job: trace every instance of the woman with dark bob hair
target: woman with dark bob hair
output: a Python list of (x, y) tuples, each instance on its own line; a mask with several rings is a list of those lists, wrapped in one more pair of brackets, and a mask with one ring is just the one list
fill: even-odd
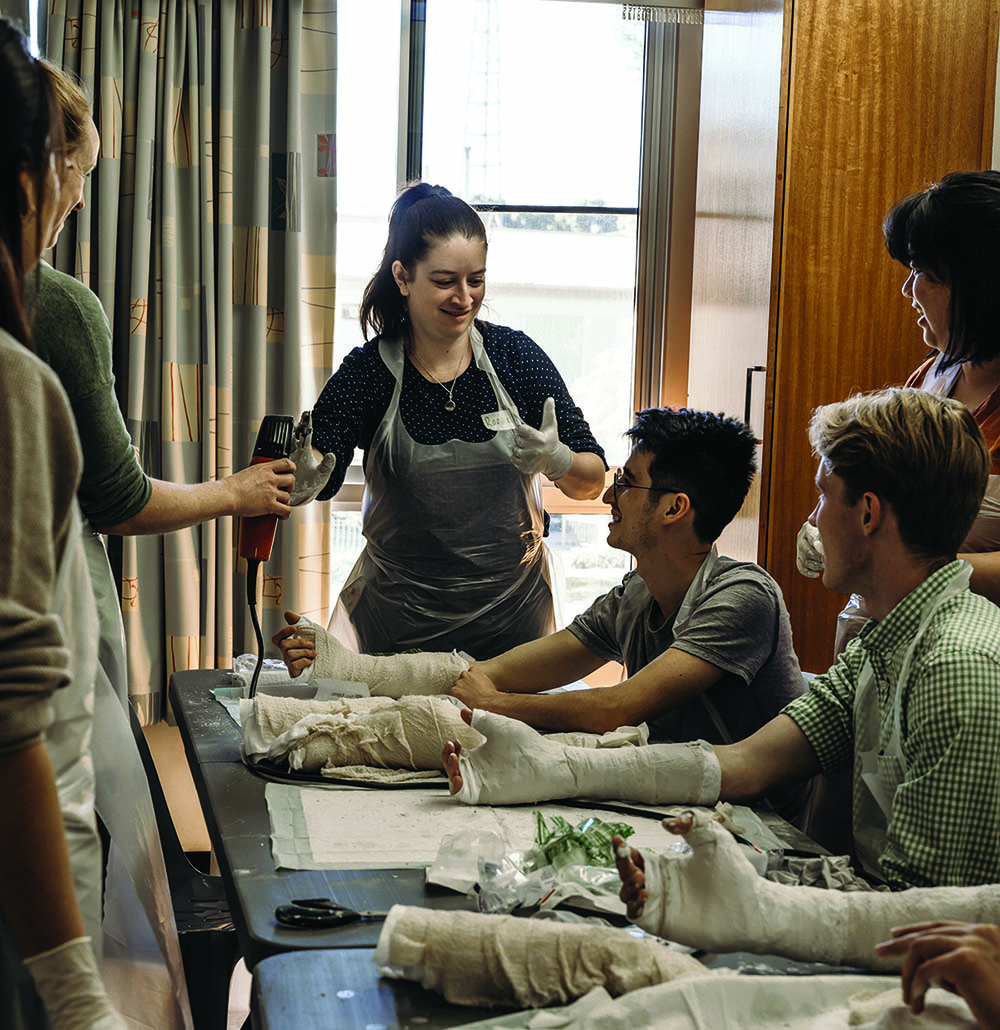
[[(39, 62), (29, 56), (23, 36), (8, 20), (0, 18), (0, 275), (0, 442), (5, 454), (6, 487), (0, 507), (0, 842), (0, 1024), (5, 1028), (50, 1027), (54, 1030), (115, 1030), (123, 1025), (106, 996), (87, 928), (99, 927), (99, 893), (94, 910), (78, 901), (65, 833), (56, 778), (66, 763), (75, 763), (80, 776), (90, 775), (87, 728), (53, 717), (51, 698), (56, 693), (89, 690), (96, 658), (96, 624), (88, 601), (89, 588), (75, 497), (81, 466), (81, 452), (68, 402), (54, 374), (32, 352), (24, 289), (57, 216), (62, 133), (53, 94)], [(100, 848), (91, 807), (88, 820), (94, 846), (87, 851), (100, 883)]]
[[(959, 556), (973, 564), (971, 589), (1000, 604), (1000, 327), (994, 291), (1000, 281), (1000, 171), (954, 171), (926, 189), (900, 199), (887, 214), (882, 230), (889, 254), (909, 270), (901, 290), (918, 313), (917, 322), (930, 353), (904, 384), (953, 398), (969, 406), (991, 449), (991, 473), (982, 506)], [(839, 617), (836, 650), (839, 654), (868, 618), (861, 597), (854, 595)], [(815, 530), (806, 523), (799, 535), (798, 564), (804, 575), (817, 576), (822, 568), (822, 556), (809, 544)]]
[(336, 455), (335, 470), (318, 498), (327, 499), (339, 490), (356, 447), (363, 448), (366, 489), (363, 522), (366, 546), (341, 595), (341, 600), (332, 627), (337, 636), (353, 629), (363, 652), (462, 649), (481, 661), (554, 630), (553, 604), (543, 537), (540, 473), (571, 498), (596, 498), (604, 488), (605, 457), (551, 360), (526, 334), (477, 319), (486, 289), (486, 229), (477, 211), (442, 187), (415, 182), (404, 189), (393, 204), (383, 259), (363, 294), (360, 317), (366, 344), (353, 350), (325, 386), (312, 412), (314, 448)]

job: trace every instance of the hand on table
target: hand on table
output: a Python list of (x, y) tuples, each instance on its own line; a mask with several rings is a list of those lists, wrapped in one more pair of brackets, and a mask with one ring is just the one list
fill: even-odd
[(288, 626), (278, 631), (271, 639), (274, 645), (278, 647), (291, 677), (295, 678), (299, 676), (303, 670), (313, 664), (316, 657), (316, 650), (313, 643), (297, 636), (296, 625), (299, 620), (299, 614), (286, 610), (283, 615)]
[(538, 430), (523, 422), (516, 427), (511, 463), (521, 472), (528, 475), (540, 472), (553, 481), (560, 479), (569, 471), (573, 463), (573, 453), (568, 446), (559, 440), (554, 398), (549, 397), (544, 404), (541, 425)]
[(293, 428), (293, 446), (290, 457), (294, 462), (296, 469), (295, 481), (289, 502), (291, 506), (297, 506), (313, 500), (328, 482), (336, 464), (336, 454), (327, 452), (318, 462), (311, 442), (312, 432), (310, 411), (304, 411)]
[(232, 492), (231, 515), (247, 517), (263, 515), (276, 515), (283, 520), (290, 516), (290, 498), (296, 483), (296, 465), (288, 457), (254, 464), (227, 477), (223, 481)]
[(925, 995), (930, 986), (937, 985), (965, 999), (980, 1028), (1000, 1028), (1000, 927), (995, 925), (940, 921), (894, 928), (892, 939), (875, 946), (879, 957), (899, 956), (904, 958), (902, 973), (903, 1000), (915, 1015), (923, 1012)]

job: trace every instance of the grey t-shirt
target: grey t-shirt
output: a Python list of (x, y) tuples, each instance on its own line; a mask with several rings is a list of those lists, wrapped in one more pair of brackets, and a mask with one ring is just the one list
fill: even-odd
[(606, 660), (622, 662), (631, 676), (673, 646), (725, 671), (721, 679), (701, 695), (649, 721), (652, 742), (703, 739), (715, 744), (738, 741), (753, 733), (804, 692), (804, 681), (793, 649), (790, 624), (778, 584), (756, 564), (719, 556), (676, 639), (674, 634), (675, 612), (657, 629), (653, 628), (656, 605), (643, 580), (634, 572), (628, 574), (620, 585), (601, 597), (567, 627), (589, 650)]

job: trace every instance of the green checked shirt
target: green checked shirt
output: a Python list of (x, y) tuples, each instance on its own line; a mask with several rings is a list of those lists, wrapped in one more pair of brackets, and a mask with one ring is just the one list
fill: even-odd
[(885, 849), (878, 860), (885, 879), (893, 889), (947, 885), (962, 886), (1000, 882), (1000, 608), (966, 589), (943, 604), (935, 613), (915, 651), (906, 681), (898, 683), (906, 651), (914, 638), (925, 602), (946, 587), (964, 564), (956, 561), (938, 570), (898, 603), (881, 622), (870, 621), (828, 672), (811, 680), (809, 692), (783, 709), (806, 735), (825, 772), (854, 766), (854, 807), (867, 787), (860, 781), (853, 710), (855, 693), (866, 655), (872, 663), (880, 717), (879, 748), (888, 748), (894, 734), (894, 690), (901, 690), (900, 740), (907, 771), (893, 798)]

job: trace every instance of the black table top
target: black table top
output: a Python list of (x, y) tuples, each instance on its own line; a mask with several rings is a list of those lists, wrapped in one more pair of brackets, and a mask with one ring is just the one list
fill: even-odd
[[(387, 910), (394, 904), (472, 910), (471, 898), (424, 882), (424, 869), (340, 870), (275, 870), (270, 845), (270, 825), (264, 794), (267, 781), (245, 765), (240, 756), (240, 730), (209, 690), (229, 684), (226, 672), (198, 670), (173, 674), (170, 683), (171, 701), (222, 876), (246, 965), (251, 970), (263, 957), (294, 949), (374, 948), (382, 922), (361, 922), (325, 930), (296, 930), (280, 926), (273, 917), (275, 907), (296, 898), (331, 897), (343, 905), (360, 910)], [(359, 804), (363, 804), (364, 792), (358, 790)]]

